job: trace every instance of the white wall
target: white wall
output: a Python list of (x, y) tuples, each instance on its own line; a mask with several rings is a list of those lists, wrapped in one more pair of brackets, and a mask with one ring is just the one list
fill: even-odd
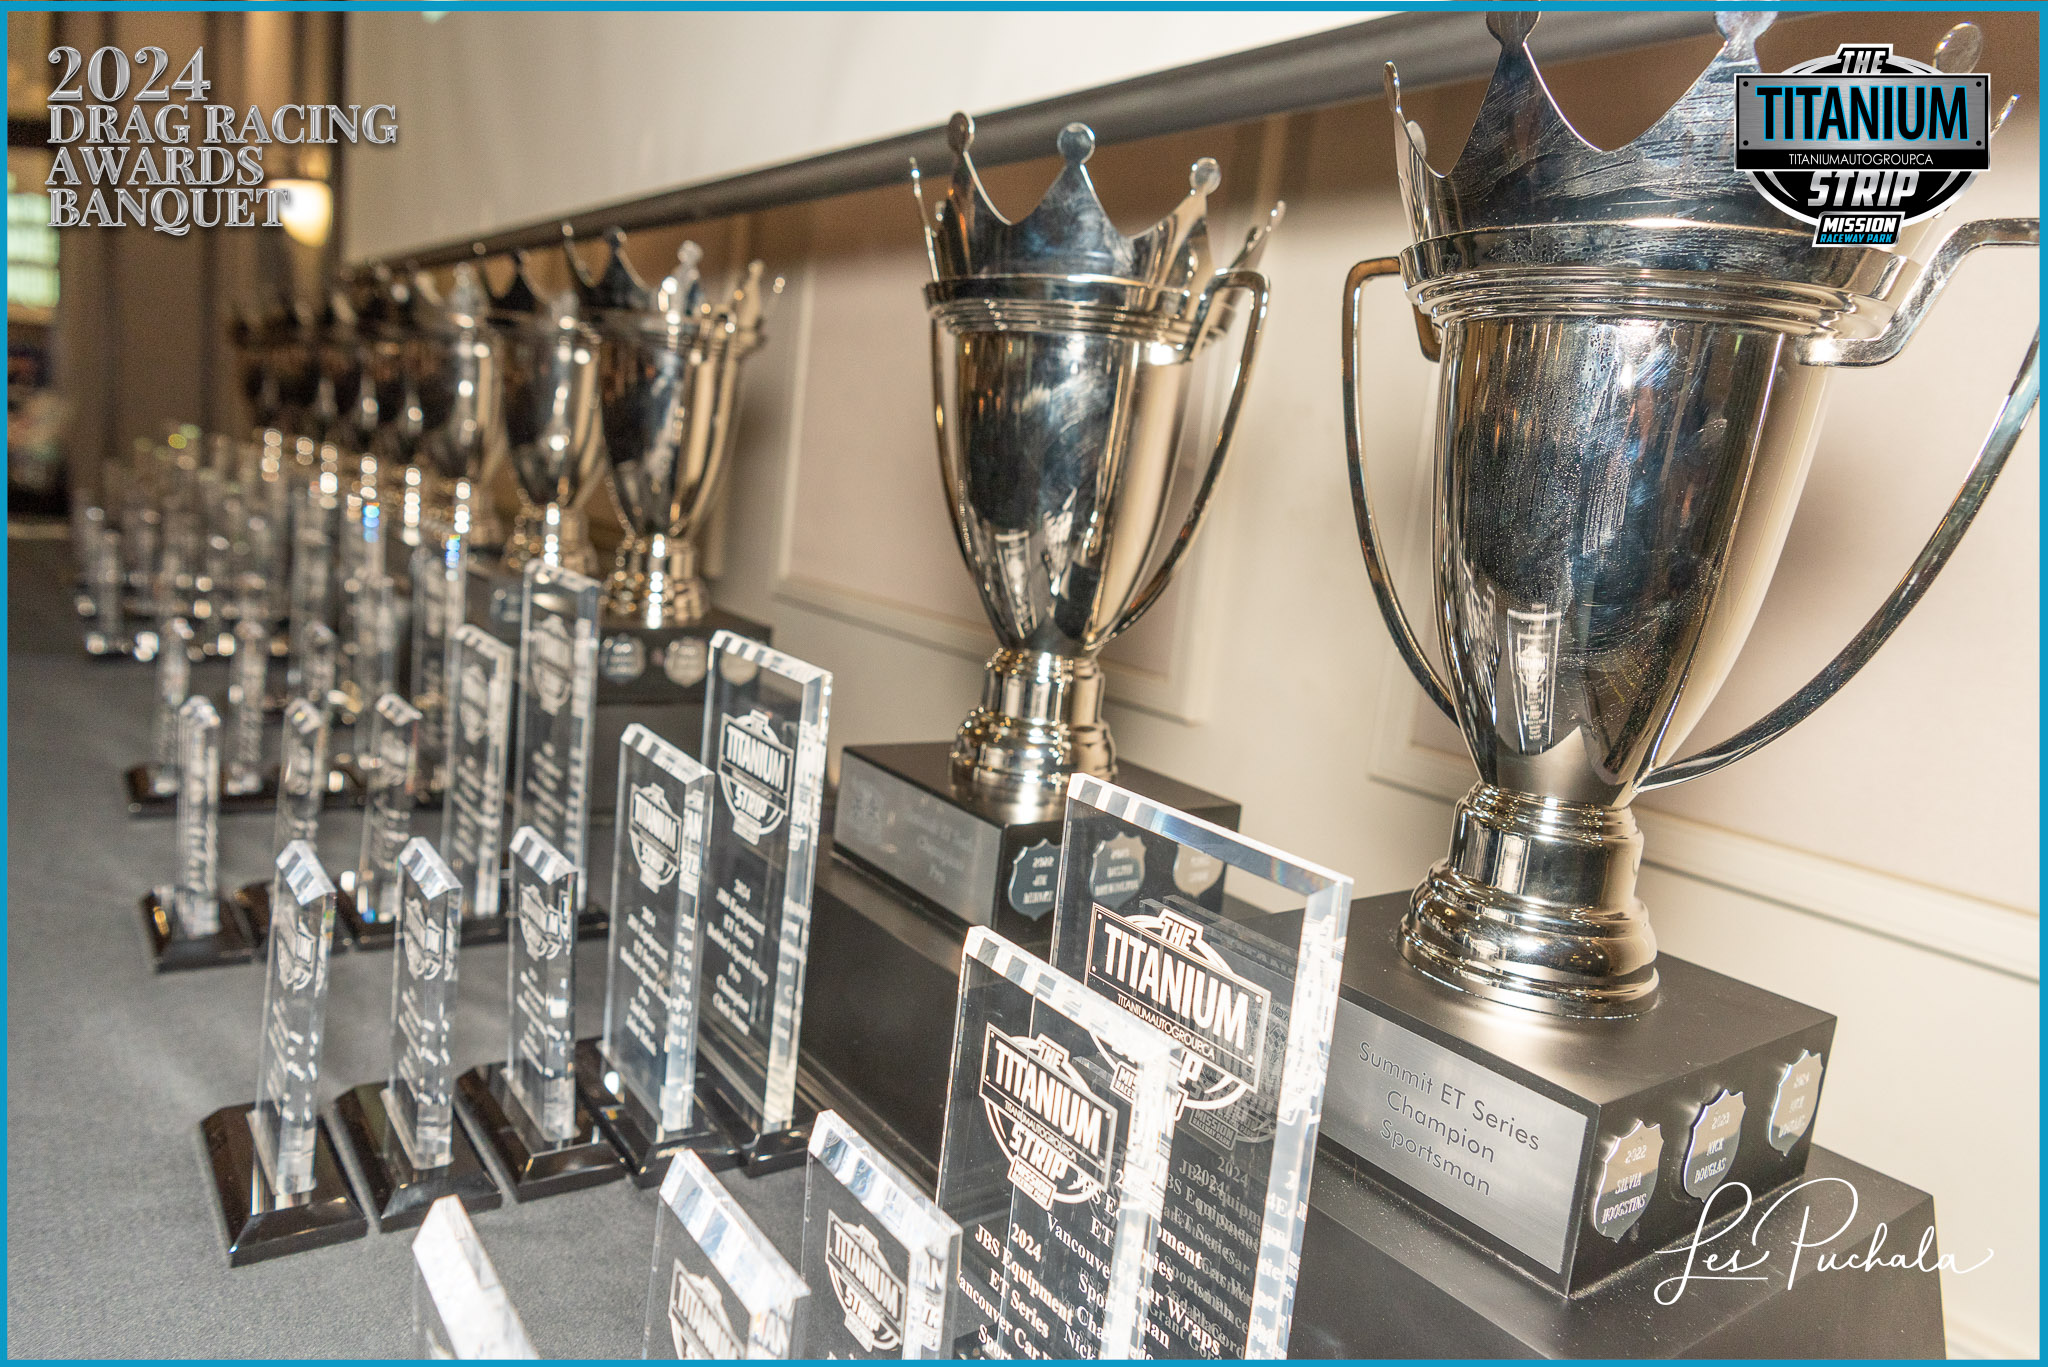
[[(1952, 1344), (1961, 1352), (2038, 1353), (2038, 451), (2030, 434), (1958, 556), (1890, 647), (1811, 723), (1728, 772), (1642, 803), (1649, 844), (1643, 890), (1664, 948), (1840, 1015), (1817, 1133), (1820, 1142), (1936, 1194), (1943, 1245), (1967, 1265), (1992, 1250), (1989, 1266), (1945, 1285)], [(1124, 755), (1243, 800), (1247, 832), (1354, 876), (1361, 894), (1410, 886), (1444, 849), (1451, 801), (1470, 772), (1394, 657), (1359, 563), (1348, 500), (1337, 384), (1338, 288), (1351, 262), (1407, 245), (1393, 186), (1390, 120), (1376, 103), (1100, 150), (1090, 167), (1127, 229), (1168, 208), (1196, 154), (1223, 162), (1223, 241), (1276, 193), (1292, 207), (1265, 260), (1274, 285), (1270, 329), (1217, 515), (1145, 642), (1119, 643), (1110, 715)], [(763, 254), (791, 281), (751, 371), (723, 544), (722, 602), (775, 623), (778, 645), (835, 670), (836, 742), (944, 738), (975, 698), (989, 637), (951, 543), (934, 467), (920, 243), (908, 188), (889, 188), (700, 230), (714, 261)], [(1974, 259), (1904, 356), (1884, 368), (1838, 375), (1823, 442), (1772, 593), (1734, 677), (1695, 740), (1718, 740), (1798, 685), (1847, 639), (1903, 569), (1947, 503), (2035, 325), (2038, 273), (2033, 253), (2008, 250)], [(1374, 489), (1413, 609), (1426, 589), (1427, 454), (1421, 441), (1431, 380), (1405, 313), (1389, 288), (1372, 302), (1364, 368)], [(1596, 140), (1610, 146), (1646, 126), (1706, 62), (1708, 45), (1689, 43), (1553, 71), (1558, 98)], [(1983, 17), (1994, 90), (2026, 97), (1958, 217), (2038, 211), (2035, 19)], [(1851, 37), (1882, 37), (1923, 55), (1948, 19), (1895, 13), (1881, 20), (1782, 23), (1765, 40), (1766, 64), (1781, 68)], [(1441, 157), (1461, 142), (1479, 95), (1474, 85), (1410, 96)], [(999, 205), (1021, 214), (1051, 177), (1049, 160), (990, 177)], [(635, 239), (638, 262), (650, 269), (674, 250), (675, 232)]]
[(997, 110), (1361, 21), (1376, 11), (1281, 11), (1261, 13), (848, 13), (455, 12), (430, 19), (416, 12), (357, 12), (348, 17), (348, 65), (352, 101), (396, 103), (402, 119), (398, 146), (354, 157), (344, 239), (352, 257), (387, 254), (933, 126), (957, 109)]

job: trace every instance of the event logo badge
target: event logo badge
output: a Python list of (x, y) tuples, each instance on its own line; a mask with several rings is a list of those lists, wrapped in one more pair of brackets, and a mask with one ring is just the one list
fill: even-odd
[(403, 938), (409, 973), (415, 980), (432, 981), (440, 975), (442, 954), (445, 940), (445, 926), (427, 914), (423, 903), (416, 897), (407, 899), (402, 912)]
[(1894, 246), (1903, 228), (1932, 216), (1956, 198), (1988, 166), (1991, 132), (1988, 75), (1951, 73), (1894, 53), (1890, 44), (1842, 44), (1832, 56), (1813, 59), (1778, 75), (1746, 74), (1736, 76), (1735, 168), (1747, 172), (1762, 195), (1790, 216), (1813, 226), (1815, 246)]
[(677, 1357), (684, 1359), (734, 1360), (744, 1356), (741, 1344), (728, 1319), (717, 1287), (710, 1277), (690, 1273), (678, 1260), (674, 1265), (668, 1311), (673, 1343)]
[(993, 1135), (1009, 1162), (1010, 1183), (1043, 1208), (1092, 1201), (1107, 1189), (1116, 1119), (1106, 1103), (1091, 1090), (1061, 1045), (1043, 1036), (1013, 1037), (990, 1026), (986, 1033), (979, 1091)]
[(755, 847), (779, 826), (788, 809), (788, 796), (793, 770), (793, 750), (776, 735), (773, 719), (764, 711), (758, 709), (743, 717), (727, 717), (723, 720), (718, 766), (719, 788), (734, 819), (735, 833)]
[(649, 892), (659, 892), (675, 876), (680, 860), (681, 818), (673, 809), (659, 784), (651, 782), (633, 788), (631, 792), (628, 830), (630, 847), (636, 863), (640, 880)]
[(570, 914), (566, 898), (552, 903), (530, 884), (521, 887), (519, 911), (520, 928), (528, 956), (540, 960), (551, 960), (564, 951), (570, 940)]
[(291, 920), (289, 935), (279, 938), (279, 980), (283, 991), (293, 993), (303, 990), (314, 981), (316, 960), (316, 932), (308, 919), (294, 916)]
[(566, 628), (558, 617), (547, 616), (536, 625), (531, 634), (532, 650), (528, 681), (544, 711), (551, 716), (557, 714), (568, 700), (572, 689), (572, 667), (573, 645)]
[(489, 677), (483, 665), (479, 661), (470, 660), (464, 666), (459, 684), (458, 718), (466, 744), (473, 746), (483, 740), (488, 724), (487, 696), (489, 689)]
[(844, 1220), (834, 1211), (828, 1211), (826, 1264), (833, 1291), (844, 1314), (845, 1327), (869, 1354), (900, 1347), (906, 1295), (905, 1282), (891, 1271), (882, 1253), (878, 1235), (866, 1225)]

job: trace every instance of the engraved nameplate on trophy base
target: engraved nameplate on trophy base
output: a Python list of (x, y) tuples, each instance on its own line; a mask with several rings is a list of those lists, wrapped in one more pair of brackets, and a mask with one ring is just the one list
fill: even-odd
[[(1063, 793), (1023, 809), (983, 790), (954, 782), (949, 742), (848, 746), (842, 758), (833, 839), (835, 850), (897, 890), (968, 925), (984, 925), (1026, 947), (1049, 944), (1065, 804)], [(1240, 804), (1129, 762), (1118, 762), (1116, 783), (1152, 802), (1234, 830), (1242, 817)]]
[(806, 1170), (802, 1244), (798, 1268), (807, 1285), (816, 1289), (801, 1312), (796, 1355), (810, 1359), (930, 1359), (949, 1355), (955, 1339), (953, 1323), (962, 1236), (960, 1226), (927, 1196), (923, 1188), (858, 1134), (835, 1111), (820, 1113), (813, 1128)]
[(412, 1246), (415, 1269), (413, 1300), (413, 1357), (430, 1360), (533, 1360), (539, 1357), (460, 1200), (450, 1195), (433, 1203)]
[(254, 956), (255, 941), (235, 901), (220, 894), (217, 869), (220, 768), (220, 719), (208, 698), (194, 695), (177, 708), (176, 872), (171, 882), (154, 887), (140, 898), (141, 915), (157, 972), (245, 963)]
[(501, 1195), (455, 1115), (452, 1043), (460, 953), (461, 887), (428, 841), (414, 837), (399, 858), (399, 939), (393, 971), (389, 1076), (386, 1080), (359, 1085), (337, 1098), (335, 1106), (342, 1142), (352, 1150), (364, 1182), (366, 1202), (381, 1230), (409, 1227), (422, 1221), (435, 1201), (453, 1196), (470, 1211), (497, 1208)]
[[(700, 733), (710, 639), (722, 630), (772, 645), (773, 631), (769, 625), (714, 606), (700, 621), (686, 626), (653, 629), (622, 624), (608, 615), (600, 619), (591, 797), (593, 817), (609, 817), (615, 795), (617, 746), (627, 728), (639, 723), (664, 736), (693, 736)], [(471, 560), (466, 581), (467, 621), (516, 649), (519, 639), (522, 577), (479, 559)]]
[(1177, 1084), (1190, 1055), (1181, 1043), (987, 929), (976, 926), (965, 944), (955, 1015), (954, 1052), (935, 1204), (962, 1228), (954, 1345), (945, 1356), (1133, 1358), (1141, 1347), (1161, 1229)]
[(574, 1030), (575, 1010), (574, 974), (576, 885), (582, 873), (531, 826), (521, 827), (512, 840), (511, 912), (517, 927), (509, 939), (507, 1001), (507, 1062), (476, 1067), (462, 1074), (457, 1085), (458, 1104), (477, 1141), (493, 1149), (517, 1200), (522, 1202), (620, 1179), (626, 1170), (576, 1091)]
[(828, 671), (723, 631), (711, 643), (712, 666), (701, 755), (716, 779), (706, 842), (698, 1043), (704, 1061), (699, 1098), (741, 1150), (754, 1175), (803, 1162), (810, 1112), (798, 1092), (797, 1077), (814, 875), (818, 851), (832, 680)]
[(644, 1359), (783, 1359), (791, 1356), (795, 1324), (810, 1291), (773, 1244), (693, 1152), (684, 1151), (675, 1158), (661, 1186), (643, 1336)]
[(278, 856), (272, 901), (274, 913), (259, 1039), (256, 1102), (217, 1110), (200, 1124), (226, 1234), (229, 1264), (233, 1267), (364, 1236), (368, 1223), (351, 1193), (318, 1106), (319, 1069), (326, 1010), (334, 888), (309, 844), (295, 840)]
[(711, 772), (681, 749), (637, 724), (621, 739), (619, 821), (616, 826), (603, 1036), (578, 1043), (576, 1074), (583, 1103), (596, 1118), (640, 1187), (658, 1186), (675, 1152), (696, 1149), (714, 1169), (737, 1161), (736, 1147), (697, 1102), (697, 1029), (702, 941), (700, 897), (704, 870), (704, 849), (714, 784)]
[[(1812, 1146), (1812, 1103), (1836, 1021), (1822, 1012), (1669, 955), (1659, 955), (1660, 1000), (1644, 1015), (1610, 1020), (1537, 1017), (1434, 983), (1400, 957), (1397, 927), (1410, 902), (1404, 891), (1356, 903), (1337, 1010), (1322, 1121), (1323, 1138), (1354, 1156), (1368, 1172), (1456, 1229), (1559, 1291), (1573, 1291), (1646, 1257), (1696, 1229), (1705, 1196), (1731, 1179), (1761, 1193), (1802, 1175)], [(1770, 1142), (1773, 1102), (1789, 1082), (1800, 1103), (1799, 1130), (1780, 1147)], [(1693, 1162), (1695, 1131), (1705, 1137)]]

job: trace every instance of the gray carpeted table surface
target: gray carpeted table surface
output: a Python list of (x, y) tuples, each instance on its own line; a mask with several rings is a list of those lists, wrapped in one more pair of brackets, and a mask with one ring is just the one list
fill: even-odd
[[(147, 757), (153, 698), (152, 668), (85, 657), (71, 607), (67, 543), (9, 539), (8, 786), (8, 1349), (13, 1356), (403, 1357), (411, 1355), (412, 1231), (399, 1231), (231, 1271), (197, 1126), (211, 1110), (253, 1100), (263, 972), (258, 964), (159, 976), (153, 973), (136, 900), (172, 868), (174, 823), (126, 816), (121, 773)], [(638, 1357), (650, 1271), (657, 1194), (621, 1182), (476, 1215), (478, 1233), (542, 1356)], [(323, 1101), (388, 1071), (390, 955), (339, 951), (333, 959), (322, 1072)], [(464, 951), (454, 1047), (458, 1068), (505, 1057), (506, 950), (495, 945)], [(726, 1173), (728, 1186), (793, 1263), (801, 1227), (802, 1169), (756, 1180)], [(264, 876), (272, 821), (267, 813), (223, 817), (219, 861), (226, 889)], [(594, 1035), (601, 1024), (604, 945), (581, 945), (577, 961), (579, 1034)], [(333, 811), (323, 818), (319, 849), (332, 874), (354, 866), (360, 817)], [(195, 665), (191, 684), (225, 710), (226, 666)], [(609, 825), (592, 830), (595, 889), (609, 888)], [(439, 813), (420, 813), (414, 832), (438, 836)]]

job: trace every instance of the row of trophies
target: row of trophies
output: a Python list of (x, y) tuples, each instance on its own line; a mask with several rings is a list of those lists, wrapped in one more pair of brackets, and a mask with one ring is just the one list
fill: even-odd
[[(1676, 758), (1755, 619), (1818, 434), (1826, 370), (1895, 356), (1964, 256), (1981, 245), (2035, 244), (2036, 220), (1980, 220), (1920, 258), (1900, 249), (1816, 247), (1733, 168), (1733, 77), (1758, 71), (1754, 43), (1770, 16), (1720, 15), (1725, 44), (1691, 92), (1629, 148), (1586, 145), (1553, 105), (1526, 47), (1532, 19), (1489, 19), (1502, 46), (1470, 143), (1448, 176), (1430, 167), (1391, 74), (1397, 160), (1416, 245), (1354, 268), (1346, 285), (1343, 389), (1355, 509), (1367, 571), (1398, 649), (1431, 699), (1461, 727), (1480, 781), (1459, 804), (1448, 857), (1418, 887), (1352, 904), (1350, 879), (1238, 834), (1229, 799), (1117, 759), (1097, 655), (1156, 602), (1197, 536), (1237, 429), (1270, 286), (1257, 268), (1278, 207), (1225, 265), (1212, 259), (1205, 222), (1216, 164), (1193, 166), (1189, 196), (1137, 237), (1114, 227), (1085, 168), (1094, 136), (1071, 124), (1058, 137), (1065, 168), (1028, 217), (1005, 219), (976, 176), (964, 115), (951, 124), (954, 172), (935, 205), (923, 201), (941, 474), (958, 541), (999, 640), (980, 701), (950, 743), (849, 746), (826, 792), (830, 674), (766, 645), (766, 630), (708, 629), (690, 547), (732, 438), (738, 359), (758, 342), (758, 265), (714, 311), (694, 284), (695, 254), (648, 291), (624, 263), (548, 302), (526, 280), (488, 297), (468, 267), (445, 304), (417, 277), (382, 308), (251, 328), (258, 440), (220, 450), (185, 433), (134, 472), (132, 499), (89, 528), (86, 603), (102, 648), (157, 656), (162, 710), (155, 767), (130, 783), (139, 811), (154, 794), (177, 809), (181, 868), (145, 903), (161, 963), (243, 959), (268, 942), (269, 975), (257, 1102), (206, 1121), (235, 1259), (353, 1236), (366, 1224), (332, 1157), (314, 1090), (332, 921), (360, 948), (396, 945), (389, 1083), (357, 1087), (334, 1114), (369, 1180), (366, 1202), (383, 1226), (499, 1200), (487, 1148), (521, 1200), (628, 1175), (662, 1185), (649, 1354), (1281, 1356), (1301, 1319), (1347, 1309), (1296, 1303), (1320, 1137), (1319, 1190), (1391, 1191), (1397, 1204), (1352, 1206), (1444, 1231), (1557, 1298), (1646, 1273), (1656, 1253), (1716, 1216), (1722, 1195), (1795, 1182), (1822, 1160), (1811, 1140), (1835, 1020), (1825, 1013), (1658, 953), (1636, 885), (1637, 793), (1704, 775), (1763, 746), (1830, 698), (1885, 642), (1953, 550), (2032, 413), (2038, 378), (2031, 349), (1951, 514), (1906, 579), (1822, 674), (1760, 722), (1690, 758)], [(1395, 597), (1367, 493), (1354, 356), (1371, 279), (1397, 275), (1440, 363), (1434, 615), (1447, 668), (1429, 660)], [(458, 950), (509, 938), (505, 1059), (456, 1076), (448, 1048)], [(710, 1169), (813, 1168), (800, 1263), (792, 1268), (722, 1190)], [(1241, 336), (1218, 432), (1176, 535), (1168, 511), (1195, 361), (1234, 330)], [(229, 798), (276, 803), (277, 865), (269, 883), (223, 899), (215, 880), (213, 822)], [(701, 685), (702, 723), (599, 724), (655, 660), (678, 687)], [(312, 852), (323, 802), (358, 793), (366, 808), (358, 865), (337, 889)], [(606, 459), (628, 540), (606, 587), (594, 571), (579, 510)], [(579, 933), (608, 937), (604, 1031), (575, 1040), (573, 951)], [(505, 556), (472, 566), (493, 511), (478, 496), (503, 449), (526, 501)], [(185, 678), (210, 647), (232, 658), (234, 722), (224, 793), (217, 715)], [(283, 761), (267, 781), (259, 760), (270, 644), (286, 622)], [(587, 897), (593, 794), (610, 792), (614, 850), (609, 903)], [(1977, 35), (1957, 28), (1936, 55), (1943, 71), (1977, 59)], [(337, 757), (323, 754), (331, 714), (362, 738)], [(411, 829), (416, 804), (442, 805), (438, 844)], [(1730, 1293), (1793, 1305), (1812, 1285)], [(1871, 1305), (1871, 1333), (1906, 1313), (1904, 1299)], [(441, 1217), (438, 1242), (469, 1237), (466, 1217)], [(405, 594), (381, 553), (406, 544)], [(128, 633), (120, 613), (154, 613), (156, 633)]]

